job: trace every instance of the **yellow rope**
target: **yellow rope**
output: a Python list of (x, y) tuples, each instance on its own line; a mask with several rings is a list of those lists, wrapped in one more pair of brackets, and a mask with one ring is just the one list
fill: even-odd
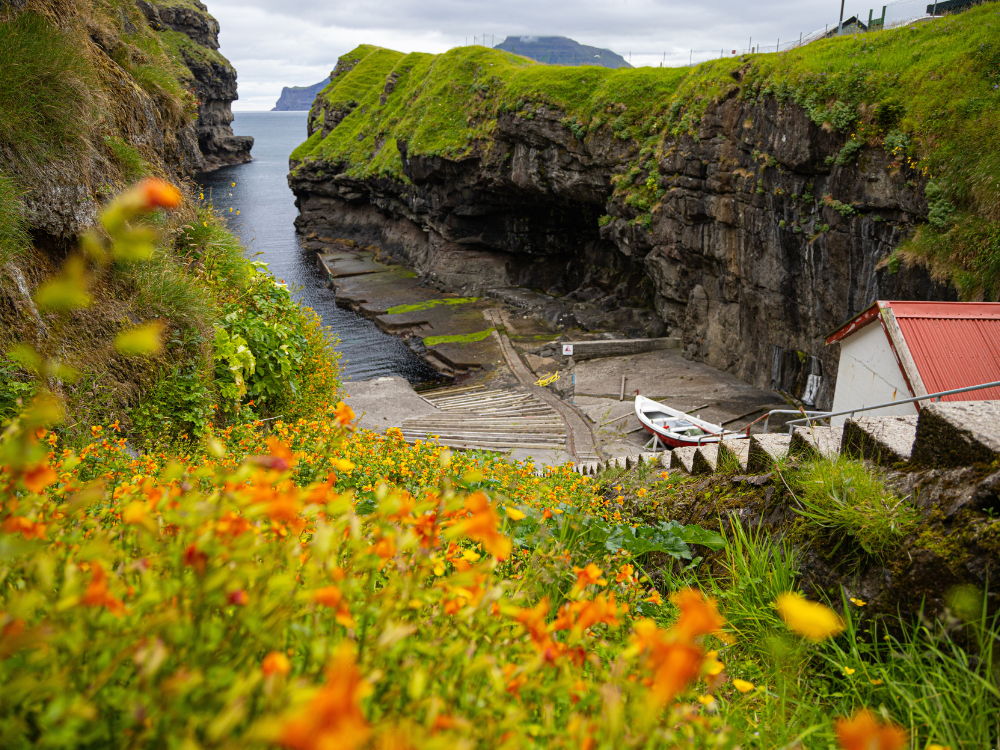
[(542, 378), (538, 380), (535, 384), (539, 386), (544, 387), (560, 379), (560, 375), (558, 371), (548, 376)]

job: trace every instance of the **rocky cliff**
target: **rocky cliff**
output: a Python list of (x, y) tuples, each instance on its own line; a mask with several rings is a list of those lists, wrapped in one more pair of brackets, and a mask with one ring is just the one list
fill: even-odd
[(227, 59), (219, 53), (219, 24), (208, 12), (207, 7), (197, 0), (135, 0), (151, 28), (158, 31), (181, 65), (181, 81), (192, 91), (197, 103), (196, 129), (199, 147), (207, 169), (249, 161), (254, 138), (247, 136), (234, 136), (231, 125), (233, 118), (231, 103), (238, 98), (237, 87), (237, 73)]
[[(689, 70), (647, 69), (612, 71), (533, 65), (478, 48), (460, 48), (441, 56), (407, 55), (365, 46), (344, 57), (310, 113), (310, 138), (293, 154), (289, 181), (298, 198), (300, 231), (321, 237), (339, 234), (378, 243), (437, 286), (467, 293), (492, 287), (529, 286), (552, 296), (537, 312), (562, 326), (625, 331), (629, 335), (680, 334), (687, 355), (735, 373), (754, 385), (783, 389), (821, 408), (831, 404), (838, 352), (824, 343), (824, 335), (877, 298), (947, 299), (997, 295), (996, 279), (987, 271), (997, 241), (975, 249), (956, 238), (995, 229), (994, 169), (980, 159), (981, 184), (970, 188), (966, 169), (974, 153), (1000, 154), (997, 135), (987, 124), (1000, 108), (991, 77), (993, 48), (975, 13), (996, 14), (990, 4), (982, 10), (926, 27), (823, 41), (793, 53), (720, 61)], [(929, 72), (901, 53), (931, 47), (939, 52)], [(957, 91), (977, 101), (979, 109), (938, 107)]]
[(329, 78), (324, 80), (311, 86), (299, 87), (283, 87), (275, 106), (271, 111), (309, 111), (316, 96), (329, 82)]

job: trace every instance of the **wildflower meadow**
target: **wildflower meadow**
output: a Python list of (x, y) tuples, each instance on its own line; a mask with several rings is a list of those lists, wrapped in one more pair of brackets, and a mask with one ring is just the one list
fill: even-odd
[[(824, 665), (863, 670), (855, 616), (803, 598), (781, 573), (781, 556), (742, 578), (739, 542), (720, 530), (622, 517), (613, 494), (565, 467), (545, 469), (483, 453), (453, 453), (434, 442), (407, 444), (396, 430), (381, 435), (354, 429), (351, 408), (333, 401), (301, 420), (212, 424), (189, 446), (134, 451), (115, 425), (92, 425), (90, 442), (69, 446), (60, 435), (63, 416), (57, 393), (58, 362), (37, 355), (39, 389), (0, 437), (0, 747), (281, 748), (315, 750), (434, 748), (628, 748), (835, 747), (858, 750), (943, 747), (922, 722), (888, 709), (889, 700), (868, 707), (848, 687), (819, 699), (809, 683), (828, 685)], [(151, 180), (116, 200), (102, 217), (107, 238), (91, 237), (60, 278), (38, 293), (55, 315), (83, 302), (89, 277), (127, 248), (140, 259), (151, 237), (135, 223), (145, 213), (174, 206), (181, 198), (168, 186)], [(707, 555), (731, 571), (712, 579), (733, 591), (736, 583), (764, 593), (756, 613), (774, 622), (766, 648), (745, 613), (750, 589), (732, 598), (688, 574)], [(159, 346), (155, 326), (123, 331), (116, 346), (139, 357)], [(670, 492), (675, 479), (664, 473), (650, 479), (655, 492)]]

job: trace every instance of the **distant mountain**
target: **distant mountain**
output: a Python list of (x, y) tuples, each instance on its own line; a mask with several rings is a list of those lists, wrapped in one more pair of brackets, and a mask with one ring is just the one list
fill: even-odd
[(565, 65), (596, 65), (609, 68), (630, 68), (629, 63), (619, 55), (609, 50), (580, 44), (569, 38), (557, 36), (522, 36), (520, 37), (508, 37), (495, 48), (527, 57), (543, 63)]
[(270, 111), (308, 111), (318, 93), (330, 83), (330, 79), (326, 78), (322, 81), (311, 86), (303, 87), (284, 87), (275, 107)]

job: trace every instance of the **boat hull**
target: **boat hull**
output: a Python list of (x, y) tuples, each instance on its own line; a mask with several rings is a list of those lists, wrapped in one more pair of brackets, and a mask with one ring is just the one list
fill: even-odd
[[(709, 423), (650, 399), (637, 395), (635, 403), (635, 413), (645, 431), (654, 436), (668, 448), (693, 447), (719, 442), (727, 435), (733, 434), (720, 426)], [(689, 436), (654, 423), (653, 418), (687, 429), (696, 428), (703, 432), (698, 436)]]

